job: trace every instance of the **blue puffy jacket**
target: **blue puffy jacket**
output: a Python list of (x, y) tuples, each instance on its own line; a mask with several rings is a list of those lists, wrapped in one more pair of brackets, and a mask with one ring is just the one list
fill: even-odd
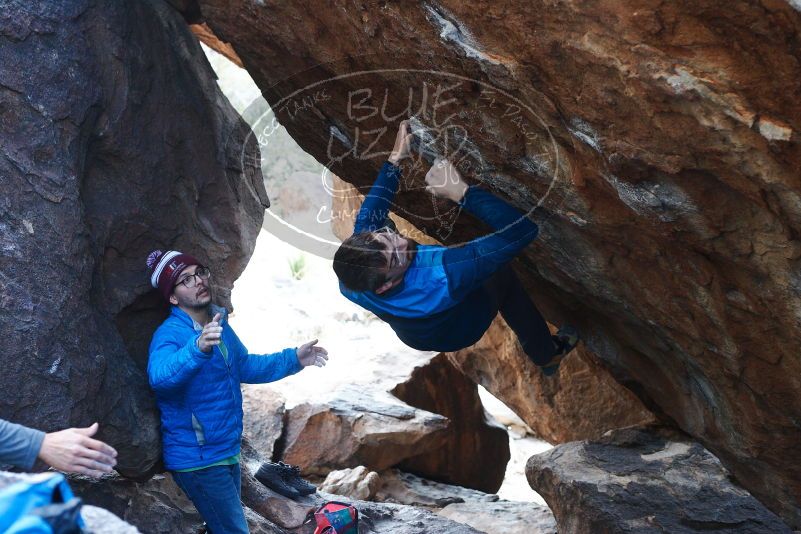
[[(382, 294), (349, 290), (340, 283), (340, 291), (346, 298), (372, 312), (389, 324), (405, 345), (421, 350), (444, 352), (456, 351), (471, 345), (480, 339), (498, 312), (498, 305), (482, 286), (488, 279), (506, 266), (522, 250), (535, 239), (538, 233), (537, 225), (514, 207), (480, 187), (470, 186), (460, 206), (489, 225), (493, 232), (457, 247), (429, 246), (421, 245), (404, 275), (402, 283)], [(356, 218), (354, 234), (375, 231), (386, 224), (392, 202), (400, 184), (400, 168), (387, 162), (383, 165)]]
[(227, 321), (227, 311), (223, 308), (212, 306), (212, 314), (221, 313), (222, 341), (227, 350), (227, 359), (218, 345), (209, 354), (198, 350), (196, 342), (203, 328), (178, 307), (172, 306), (170, 315), (155, 332), (149, 351), (148, 373), (150, 385), (155, 392), (161, 414), (164, 462), (168, 470), (186, 469), (206, 466), (239, 453), (242, 430), (242, 399), (240, 383), (263, 383), (275, 381), (300, 371), (302, 367), (297, 358), (296, 349), (290, 348), (271, 355), (250, 355)]

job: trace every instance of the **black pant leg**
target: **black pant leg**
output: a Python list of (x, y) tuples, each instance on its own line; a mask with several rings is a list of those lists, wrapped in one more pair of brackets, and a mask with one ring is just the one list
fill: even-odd
[(507, 265), (501, 269), (485, 283), (485, 288), (496, 301), (499, 311), (520, 342), (524, 351), (536, 365), (545, 365), (556, 355), (556, 348), (545, 320), (525, 291), (521, 283), (512, 268)]

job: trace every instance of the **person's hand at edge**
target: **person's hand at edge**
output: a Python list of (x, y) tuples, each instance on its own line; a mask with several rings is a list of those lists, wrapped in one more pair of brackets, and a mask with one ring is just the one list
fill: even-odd
[(42, 442), (38, 456), (43, 462), (60, 471), (83, 474), (95, 477), (111, 472), (116, 463), (117, 451), (106, 443), (91, 438), (97, 431), (99, 427), (97, 422), (89, 427), (83, 428), (71, 428), (46, 434)]
[(396, 166), (400, 163), (401, 160), (410, 156), (411, 152), (411, 146), (412, 136), (409, 130), (409, 120), (405, 120), (400, 123), (393, 149), (388, 159), (390, 163)]
[(304, 344), (297, 348), (297, 356), (298, 360), (303, 367), (314, 365), (320, 367), (322, 367), (326, 365), (328, 358), (328, 351), (322, 347), (316, 346), (318, 340), (315, 339), (305, 344)]
[(457, 203), (463, 199), (468, 187), (462, 178), (458, 170), (451, 162), (446, 159), (437, 159), (427, 173), (425, 178), (426, 186), (426, 191), (436, 196), (447, 198)]

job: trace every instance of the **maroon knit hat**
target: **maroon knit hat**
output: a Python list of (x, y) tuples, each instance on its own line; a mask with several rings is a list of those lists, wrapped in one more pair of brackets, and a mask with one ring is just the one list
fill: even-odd
[(197, 259), (190, 255), (182, 253), (178, 251), (168, 251), (165, 253), (160, 250), (155, 250), (148, 255), (147, 260), (147, 264), (150, 275), (150, 282), (153, 287), (158, 289), (167, 301), (173, 292), (177, 279), (183, 270), (192, 265), (202, 265)]

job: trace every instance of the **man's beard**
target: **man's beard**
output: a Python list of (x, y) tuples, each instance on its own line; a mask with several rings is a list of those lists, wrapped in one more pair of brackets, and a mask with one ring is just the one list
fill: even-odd
[[(212, 291), (210, 287), (206, 287), (206, 293), (202, 296), (198, 296), (197, 293), (192, 302), (186, 304), (187, 307), (192, 309), (199, 310), (209, 310), (212, 302)], [(208, 297), (208, 301), (204, 303), (203, 300), (207, 299)]]

